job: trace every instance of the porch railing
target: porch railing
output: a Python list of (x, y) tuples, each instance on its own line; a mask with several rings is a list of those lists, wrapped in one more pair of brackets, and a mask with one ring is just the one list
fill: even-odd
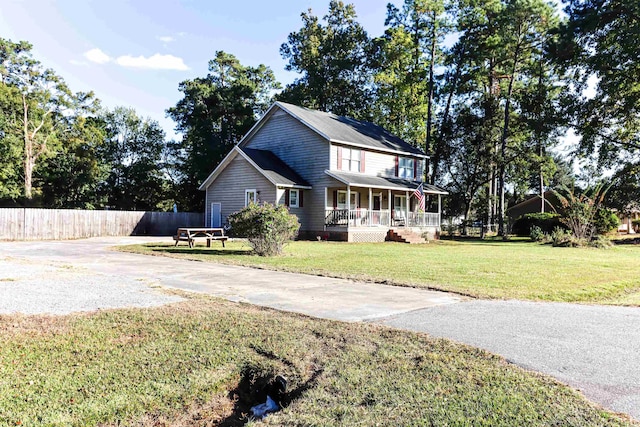
[(436, 227), (440, 225), (440, 214), (436, 213), (409, 213), (408, 217), (402, 212), (397, 211), (392, 217), (390, 210), (379, 210), (357, 209), (353, 210), (341, 209), (327, 209), (325, 212), (325, 226), (373, 227), (378, 226), (404, 226), (417, 227), (434, 226)]
[(390, 223), (390, 210), (381, 210), (355, 209), (351, 210), (343, 209), (327, 209), (325, 212), (325, 226), (350, 226), (354, 227), (383, 226), (388, 226)]
[(422, 212), (424, 213), (409, 213), (409, 226), (420, 227), (440, 227), (440, 213)]

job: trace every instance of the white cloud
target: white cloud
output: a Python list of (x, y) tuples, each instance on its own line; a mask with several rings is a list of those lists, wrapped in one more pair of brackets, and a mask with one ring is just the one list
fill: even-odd
[(176, 57), (172, 55), (167, 55), (155, 54), (147, 58), (147, 57), (142, 56), (135, 57), (128, 55), (118, 57), (115, 61), (118, 65), (125, 67), (138, 68), (174, 70), (185, 71), (190, 69), (184, 63), (182, 58)]
[(78, 66), (83, 66), (85, 67), (90, 65), (88, 63), (84, 61), (80, 61), (75, 59), (71, 59), (69, 62), (73, 65)]
[(94, 48), (84, 53), (84, 57), (90, 61), (99, 64), (104, 64), (111, 61), (111, 59), (108, 55), (98, 48)]
[(169, 36), (158, 36), (157, 39), (165, 43), (169, 43), (175, 41), (175, 40), (173, 37)]

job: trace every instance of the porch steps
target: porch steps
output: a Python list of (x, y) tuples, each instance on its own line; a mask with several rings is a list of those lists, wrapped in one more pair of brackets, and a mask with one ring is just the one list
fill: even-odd
[(388, 240), (402, 243), (417, 244), (422, 244), (427, 242), (421, 235), (413, 231), (406, 229), (399, 229), (393, 228), (388, 231)]

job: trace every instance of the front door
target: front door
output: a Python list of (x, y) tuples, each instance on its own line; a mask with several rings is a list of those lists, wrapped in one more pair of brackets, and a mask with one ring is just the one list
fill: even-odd
[(217, 202), (213, 202), (211, 205), (211, 227), (214, 228), (219, 228), (222, 226), (221, 221), (221, 203)]
[(374, 211), (378, 211), (381, 210), (381, 195), (379, 194), (375, 195), (373, 195), (373, 209)]

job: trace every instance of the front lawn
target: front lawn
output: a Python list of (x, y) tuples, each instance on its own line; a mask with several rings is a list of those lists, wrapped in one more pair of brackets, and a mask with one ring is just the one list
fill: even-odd
[(609, 249), (575, 248), (558, 248), (522, 240), (505, 242), (504, 241), (443, 241), (420, 245), (412, 245), (393, 243), (352, 244), (348, 243), (298, 241), (287, 245), (284, 256), (269, 258), (252, 256), (246, 243), (229, 241), (225, 250), (214, 243), (210, 249), (200, 245), (192, 250), (185, 246), (159, 245), (135, 245), (118, 248), (125, 251), (256, 267), (437, 289), (482, 298), (496, 298), (632, 305), (640, 306), (640, 245), (622, 245)]
[(287, 408), (266, 418), (263, 424), (274, 426), (398, 425), (523, 426), (638, 426), (633, 422), (598, 408), (577, 392), (545, 376), (524, 371), (487, 352), (442, 339), (365, 324), (351, 324), (317, 319), (187, 294), (188, 301), (158, 308), (117, 310), (57, 317), (35, 316), (0, 316), (0, 426), (241, 426), (250, 406), (257, 403), (254, 390), (278, 372), (288, 378)]

